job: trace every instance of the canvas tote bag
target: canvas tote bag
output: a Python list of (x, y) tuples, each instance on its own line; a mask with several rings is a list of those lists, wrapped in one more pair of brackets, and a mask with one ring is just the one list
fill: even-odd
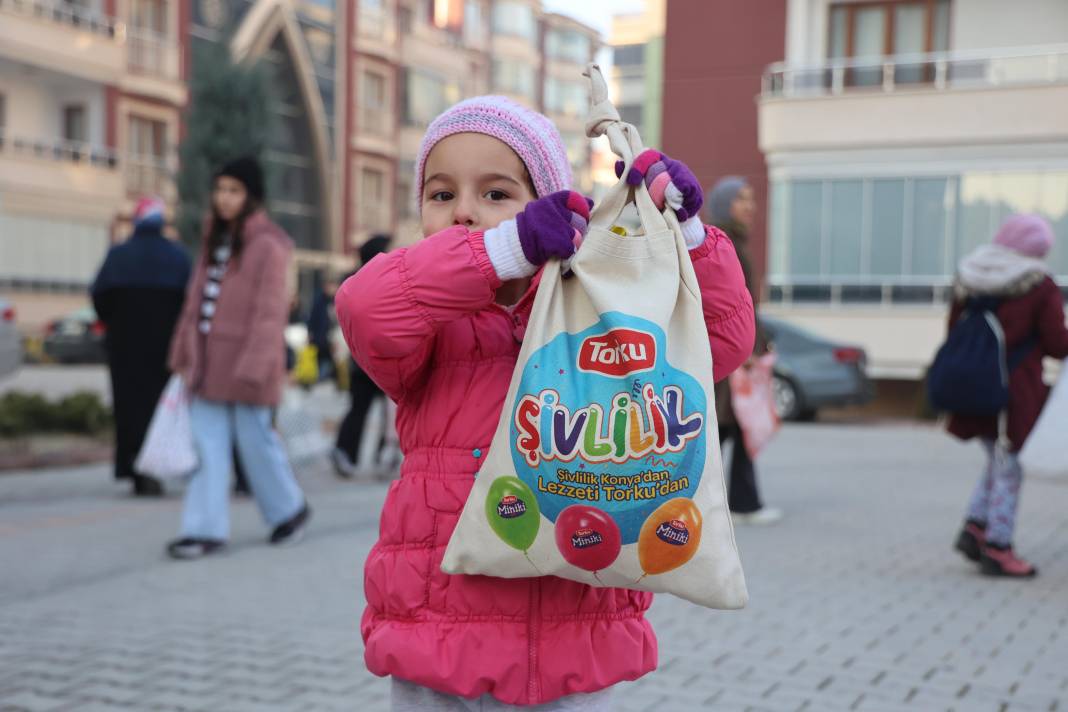
[[(670, 209), (660, 214), (644, 185), (633, 189), (621, 179), (592, 211), (588, 234), (570, 263), (570, 274), (558, 259), (546, 263), (499, 424), (443, 559), (442, 570), (452, 574), (482, 574), (508, 578), (553, 575), (593, 585), (671, 593), (707, 607), (729, 609), (745, 606), (747, 593), (727, 506), (714, 404), (712, 357), (696, 278), (676, 217)], [(599, 68), (589, 66), (594, 102), (587, 132), (590, 137), (605, 134), (628, 168), (643, 148), (635, 128), (622, 122), (609, 101)], [(611, 230), (627, 203), (635, 204), (643, 232), (622, 236)]]

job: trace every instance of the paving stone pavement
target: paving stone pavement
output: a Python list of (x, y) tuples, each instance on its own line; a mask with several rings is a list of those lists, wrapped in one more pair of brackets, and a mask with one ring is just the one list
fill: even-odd
[[(666, 705), (708, 710), (1009, 711), (1068, 711), (1068, 483), (1026, 482), (1018, 546), (1042, 566), (1040, 578), (1027, 582), (984, 579), (949, 549), (980, 461), (979, 448), (958, 445), (930, 427), (828, 425), (787, 427), (760, 463), (765, 498), (786, 510), (787, 518), (777, 526), (737, 530), (751, 594), (750, 607), (740, 612), (707, 611), (668, 596), (658, 596), (650, 615), (660, 639), (660, 669), (639, 681), (618, 686), (614, 705), (624, 712), (662, 710)], [(316, 514), (307, 540), (291, 549), (271, 549), (251, 500), (235, 502), (233, 546), (224, 556), (191, 563), (172, 563), (162, 556), (162, 544), (173, 532), (181, 502), (176, 495), (160, 501), (131, 500), (97, 467), (0, 477), (0, 711), (244, 711), (388, 710), (388, 683), (364, 670), (358, 628), (362, 562), (376, 534), (376, 522), (386, 485), (337, 481), (322, 463), (306, 463), (299, 473)]]

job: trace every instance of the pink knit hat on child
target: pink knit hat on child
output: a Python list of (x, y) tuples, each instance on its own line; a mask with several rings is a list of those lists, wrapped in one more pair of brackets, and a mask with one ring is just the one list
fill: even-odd
[(522, 160), (534, 185), (538, 197), (571, 188), (572, 180), (571, 168), (559, 131), (546, 117), (503, 96), (480, 96), (461, 101), (434, 119), (429, 126), (421, 144), (416, 170), (417, 205), (421, 204), (426, 160), (433, 147), (444, 138), (457, 133), (477, 133), (492, 136), (507, 144)]
[(1044, 258), (1052, 247), (1054, 234), (1050, 224), (1042, 217), (1032, 214), (1017, 214), (1009, 217), (1001, 226), (994, 238), (994, 243), (1010, 249), (1022, 255), (1039, 259)]

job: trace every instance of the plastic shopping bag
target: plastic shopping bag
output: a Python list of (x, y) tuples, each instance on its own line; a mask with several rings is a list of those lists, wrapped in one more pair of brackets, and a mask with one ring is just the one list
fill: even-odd
[(189, 393), (181, 376), (175, 374), (169, 380), (153, 414), (144, 442), (134, 464), (134, 469), (140, 473), (162, 479), (178, 478), (193, 472), (198, 467), (198, 458), (191, 426)]
[(306, 386), (312, 386), (319, 382), (319, 373), (318, 350), (316, 346), (310, 344), (301, 348), (298, 353), (294, 371), (294, 378), (298, 384)]
[(1035, 426), (1019, 454), (1019, 460), (1024, 473), (1029, 476), (1057, 478), (1068, 478), (1068, 448), (1065, 443), (1068, 432), (1068, 359), (1062, 365), (1060, 376), (1049, 397)]
[[(672, 593), (710, 608), (741, 608), (748, 597), (727, 506), (714, 404), (711, 353), (695, 274), (674, 211), (658, 212), (644, 185), (633, 189), (621, 180), (592, 211), (589, 232), (570, 264), (570, 277), (557, 259), (546, 263), (498, 428), (444, 556), (442, 567), (449, 574), (484, 574), (508, 578), (553, 575), (593, 585)], [(590, 67), (595, 100), (588, 134), (607, 133), (613, 149), (629, 165), (642, 148), (635, 128), (622, 122), (608, 100), (599, 68)], [(611, 229), (627, 205), (635, 204), (644, 234), (622, 236)]]
[(781, 424), (775, 410), (773, 383), (773, 369), (776, 358), (775, 354), (769, 353), (754, 360), (752, 364), (737, 370), (729, 376), (733, 412), (743, 434), (744, 445), (750, 457), (754, 459), (774, 437), (777, 433)]

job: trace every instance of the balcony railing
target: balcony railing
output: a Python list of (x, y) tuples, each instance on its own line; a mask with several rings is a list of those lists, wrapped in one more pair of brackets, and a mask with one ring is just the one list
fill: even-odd
[(128, 68), (134, 73), (160, 76), (166, 74), (168, 69), (167, 54), (170, 47), (161, 35), (150, 30), (136, 29), (130, 27), (127, 33), (127, 56)]
[(130, 194), (153, 195), (162, 196), (169, 191), (172, 184), (172, 172), (166, 159), (158, 156), (131, 154), (126, 157), (125, 164), (126, 190)]
[(115, 19), (74, 5), (44, 0), (0, 0), (0, 12), (7, 12), (68, 25), (73, 28), (112, 38), (121, 39), (125, 33), (125, 24)]
[(119, 162), (117, 153), (111, 149), (82, 142), (63, 140), (46, 140), (15, 136), (0, 132), (0, 156), (18, 156), (50, 161), (86, 165), (109, 170), (116, 169)]
[(938, 90), (974, 89), (1018, 85), (1042, 85), (1068, 82), (1068, 44), (1049, 47), (930, 53), (867, 58), (830, 60), (819, 65), (795, 66), (784, 63), (772, 64), (762, 78), (762, 96), (767, 97), (805, 97), (835, 95), (857, 92), (893, 92), (930, 88)]

